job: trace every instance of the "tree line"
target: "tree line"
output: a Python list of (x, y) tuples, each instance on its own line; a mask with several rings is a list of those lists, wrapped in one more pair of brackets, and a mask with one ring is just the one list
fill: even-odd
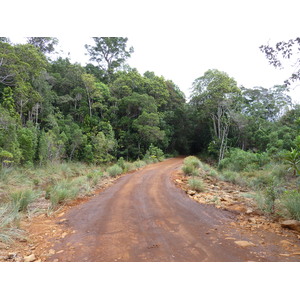
[(113, 161), (122, 157), (127, 160), (142, 159), (149, 149), (157, 148), (171, 155), (206, 153), (219, 162), (224, 158), (229, 148), (235, 147), (256, 152), (267, 152), (275, 157), (282, 151), (289, 151), (295, 144), (299, 129), (300, 107), (293, 106), (285, 85), (278, 85), (271, 88), (258, 87), (250, 88), (239, 86), (235, 80), (222, 70), (209, 69), (192, 83), (192, 93), (188, 99), (175, 83), (150, 71), (141, 74), (135, 69), (125, 63), (135, 50), (127, 45), (128, 39), (123, 37), (93, 37), (93, 44), (85, 46), (91, 62), (83, 66), (77, 63), (71, 63), (69, 59), (60, 57), (53, 60), (50, 56), (59, 42), (57, 38), (45, 37), (30, 37), (25, 44), (14, 44), (7, 38), (0, 38), (0, 158), (2, 166), (15, 165), (41, 165), (51, 161), (73, 160), (96, 164)]

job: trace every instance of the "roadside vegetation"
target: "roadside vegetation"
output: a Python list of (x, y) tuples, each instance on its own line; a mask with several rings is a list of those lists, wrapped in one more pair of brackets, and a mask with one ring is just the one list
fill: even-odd
[(115, 164), (91, 165), (85, 163), (75, 162), (60, 162), (34, 167), (12, 167), (0, 169), (0, 242), (11, 242), (15, 239), (23, 239), (22, 231), (19, 228), (20, 221), (24, 218), (28, 218), (41, 213), (51, 214), (65, 204), (69, 203), (76, 198), (91, 195), (93, 191), (103, 183), (124, 173), (138, 169), (150, 163), (154, 163), (165, 159), (163, 154), (158, 158), (155, 156), (150, 157), (146, 156), (146, 160), (141, 160), (130, 162), (125, 160), (121, 157)]
[[(202, 179), (208, 176), (210, 176), (222, 181), (230, 182), (250, 190), (252, 192), (246, 195), (255, 200), (257, 208), (264, 214), (274, 218), (282, 217), (288, 219), (294, 219), (300, 221), (300, 205), (299, 174), (294, 175), (294, 169), (290, 169), (290, 165), (286, 160), (286, 156), (287, 152), (282, 153), (281, 159), (274, 160), (265, 153), (259, 154), (251, 152), (247, 152), (240, 149), (232, 149), (222, 161), (218, 164), (213, 165), (202, 162), (194, 156), (187, 157), (182, 168), (183, 173), (188, 177), (188, 184), (191, 189), (200, 192), (206, 191)], [(191, 162), (193, 162), (194, 169), (190, 172), (192, 166)]]

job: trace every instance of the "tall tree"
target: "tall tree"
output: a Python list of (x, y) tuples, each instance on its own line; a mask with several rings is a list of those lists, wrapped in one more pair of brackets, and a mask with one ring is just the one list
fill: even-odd
[(134, 50), (133, 47), (130, 47), (129, 50), (126, 49), (128, 38), (120, 37), (93, 37), (95, 44), (94, 46), (90, 45), (85, 45), (86, 48), (90, 56), (90, 60), (98, 63), (99, 68), (105, 72), (108, 82), (111, 82), (114, 71), (126, 61), (126, 59), (130, 57)]
[(235, 108), (240, 91), (235, 80), (227, 75), (225, 72), (213, 69), (214, 70), (208, 70), (203, 76), (196, 79), (193, 84), (192, 91), (192, 96), (191, 103), (197, 107), (205, 111), (207, 116), (208, 114), (212, 122), (212, 126), (214, 138), (212, 142), (211, 146), (215, 147), (216, 146), (218, 150), (218, 158), (219, 162), (223, 159), (227, 145), (227, 138), (232, 120), (231, 113)]
[(55, 47), (58, 43), (58, 39), (54, 37), (28, 37), (27, 39), (27, 43), (32, 45), (39, 49), (42, 53), (47, 54), (47, 53), (49, 54), (55, 51)]

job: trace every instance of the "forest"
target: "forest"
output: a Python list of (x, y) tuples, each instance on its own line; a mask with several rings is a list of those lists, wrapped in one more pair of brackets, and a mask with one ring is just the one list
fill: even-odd
[[(274, 178), (274, 171), (268, 173), (267, 179), (262, 177), (258, 182), (257, 172), (266, 166), (272, 165), (274, 170), (282, 170), (283, 176), (287, 173), (296, 178), (299, 172), (298, 166), (300, 158), (300, 106), (293, 104), (288, 92), (288, 84), (277, 85), (271, 88), (240, 86), (237, 81), (224, 71), (211, 69), (202, 74), (191, 83), (191, 94), (188, 98), (173, 81), (155, 73), (150, 70), (141, 75), (136, 69), (129, 66), (126, 61), (134, 52), (134, 48), (127, 45), (128, 39), (124, 37), (93, 37), (93, 44), (84, 46), (91, 62), (84, 66), (78, 63), (71, 63), (69, 59), (60, 57), (53, 59), (52, 56), (59, 41), (52, 37), (29, 37), (25, 44), (14, 44), (7, 38), (1, 38), (0, 43), (0, 161), (2, 176), (8, 170), (19, 168), (32, 169), (55, 163), (78, 162), (95, 166), (105, 164), (131, 162), (136, 160), (159, 159), (164, 156), (196, 155), (220, 170), (226, 170), (225, 174), (233, 180), (242, 177), (232, 172), (249, 172), (245, 175), (256, 179), (254, 186), (267, 189), (273, 187), (269, 197), (280, 186)], [(278, 168), (278, 164), (283, 164), (283, 169)]]
[(85, 45), (91, 62), (85, 66), (70, 63), (69, 59), (60, 57), (54, 60), (49, 58), (58, 42), (56, 38), (27, 37), (27, 44), (11, 44), (8, 38), (2, 38), (0, 44), (0, 101), (1, 105), (0, 156), (2, 166), (28, 166), (41, 165), (49, 162), (67, 160), (97, 164), (113, 161), (122, 157), (127, 160), (142, 159), (151, 145), (169, 154), (208, 154), (220, 163), (230, 148), (236, 148), (257, 153), (264, 153), (277, 158), (281, 153), (297, 146), (299, 107), (293, 105), (284, 85), (274, 87), (270, 89), (262, 87), (247, 88), (240, 85), (225, 72), (213, 69), (208, 70), (192, 83), (191, 95), (188, 99), (174, 82), (150, 71), (140, 74), (137, 70), (126, 65), (126, 59), (135, 51), (127, 46), (127, 38), (94, 38), (94, 45)]

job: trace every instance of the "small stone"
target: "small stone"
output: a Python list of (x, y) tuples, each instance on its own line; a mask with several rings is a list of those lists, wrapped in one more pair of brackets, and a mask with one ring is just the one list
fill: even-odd
[(50, 255), (54, 255), (56, 253), (54, 249), (50, 249), (48, 253)]
[(36, 260), (36, 258), (34, 254), (30, 254), (32, 255), (26, 256), (24, 258), (24, 262), (32, 262)]
[(287, 220), (282, 222), (281, 221), (281, 226), (284, 228), (286, 228), (298, 231), (300, 232), (300, 222), (295, 220)]
[(255, 246), (252, 242), (244, 241), (235, 241), (236, 244), (241, 247), (244, 248), (244, 247)]
[(187, 193), (188, 195), (192, 195), (191, 196), (196, 194), (196, 191), (190, 190), (188, 190)]
[(17, 253), (11, 252), (9, 253), (8, 254), (7, 258), (8, 260), (15, 259), (17, 257)]
[(281, 242), (280, 240), (280, 244), (282, 244), (284, 246), (292, 246), (294, 245), (290, 242), (286, 240), (282, 240)]
[(257, 219), (255, 218), (249, 218), (248, 221), (255, 224), (257, 223)]
[(66, 232), (65, 232), (60, 236), (63, 238), (65, 238), (66, 237), (68, 233)]

